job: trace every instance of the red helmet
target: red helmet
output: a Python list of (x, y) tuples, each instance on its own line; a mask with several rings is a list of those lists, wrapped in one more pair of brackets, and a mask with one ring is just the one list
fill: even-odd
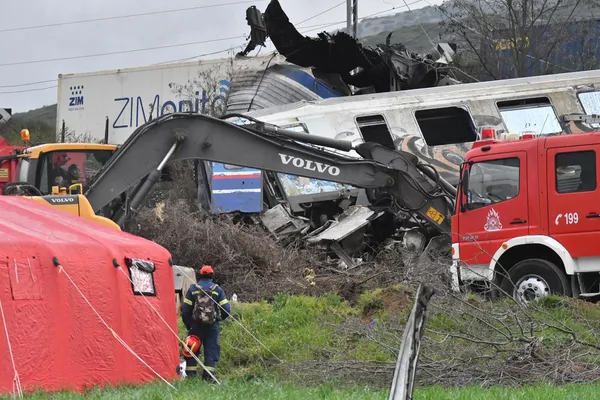
[(209, 265), (205, 265), (200, 269), (200, 273), (201, 275), (210, 274), (214, 274), (214, 272), (213, 268)]
[(185, 357), (192, 357), (192, 356), (187, 350), (185, 347), (186, 346), (194, 353), (197, 353), (201, 346), (201, 342), (199, 338), (197, 336), (193, 335), (188, 335), (184, 341), (185, 346), (184, 345), (183, 350), (182, 352)]

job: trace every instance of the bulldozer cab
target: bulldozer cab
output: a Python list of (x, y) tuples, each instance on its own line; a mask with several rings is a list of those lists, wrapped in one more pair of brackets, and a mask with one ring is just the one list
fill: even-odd
[(113, 145), (95, 144), (76, 144), (56, 143), (32, 147), (27, 150), (28, 156), (21, 159), (18, 173), (19, 181), (27, 182), (39, 189), (42, 194), (51, 194), (53, 186), (68, 189), (73, 185), (80, 184), (83, 188), (107, 162), (112, 156), (117, 147)]

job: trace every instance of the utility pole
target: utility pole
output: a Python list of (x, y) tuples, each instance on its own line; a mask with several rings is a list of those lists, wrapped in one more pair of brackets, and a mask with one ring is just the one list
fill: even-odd
[(356, 40), (357, 36), (358, 14), (358, 0), (347, 0), (347, 30), (348, 34), (353, 36)]

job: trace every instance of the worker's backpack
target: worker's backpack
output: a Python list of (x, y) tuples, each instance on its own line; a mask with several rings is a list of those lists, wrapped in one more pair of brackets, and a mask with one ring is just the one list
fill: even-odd
[(220, 315), (216, 304), (211, 294), (216, 289), (217, 285), (215, 284), (205, 291), (202, 287), (198, 286), (200, 292), (197, 296), (192, 313), (192, 318), (197, 322), (204, 325), (210, 325), (219, 320)]

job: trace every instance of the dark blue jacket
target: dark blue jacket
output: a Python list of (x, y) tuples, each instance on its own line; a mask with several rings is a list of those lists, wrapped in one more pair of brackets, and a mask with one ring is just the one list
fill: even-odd
[[(212, 296), (219, 306), (218, 308), (220, 312), (222, 321), (224, 320), (230, 315), (230, 305), (221, 286), (215, 285), (210, 279), (200, 279), (197, 283), (190, 286), (183, 301), (182, 312), (182, 317), (184, 324), (188, 330), (191, 329), (193, 324), (192, 315), (193, 308), (197, 297), (201, 293), (200, 287)], [(216, 286), (211, 292), (210, 289), (213, 285)]]

